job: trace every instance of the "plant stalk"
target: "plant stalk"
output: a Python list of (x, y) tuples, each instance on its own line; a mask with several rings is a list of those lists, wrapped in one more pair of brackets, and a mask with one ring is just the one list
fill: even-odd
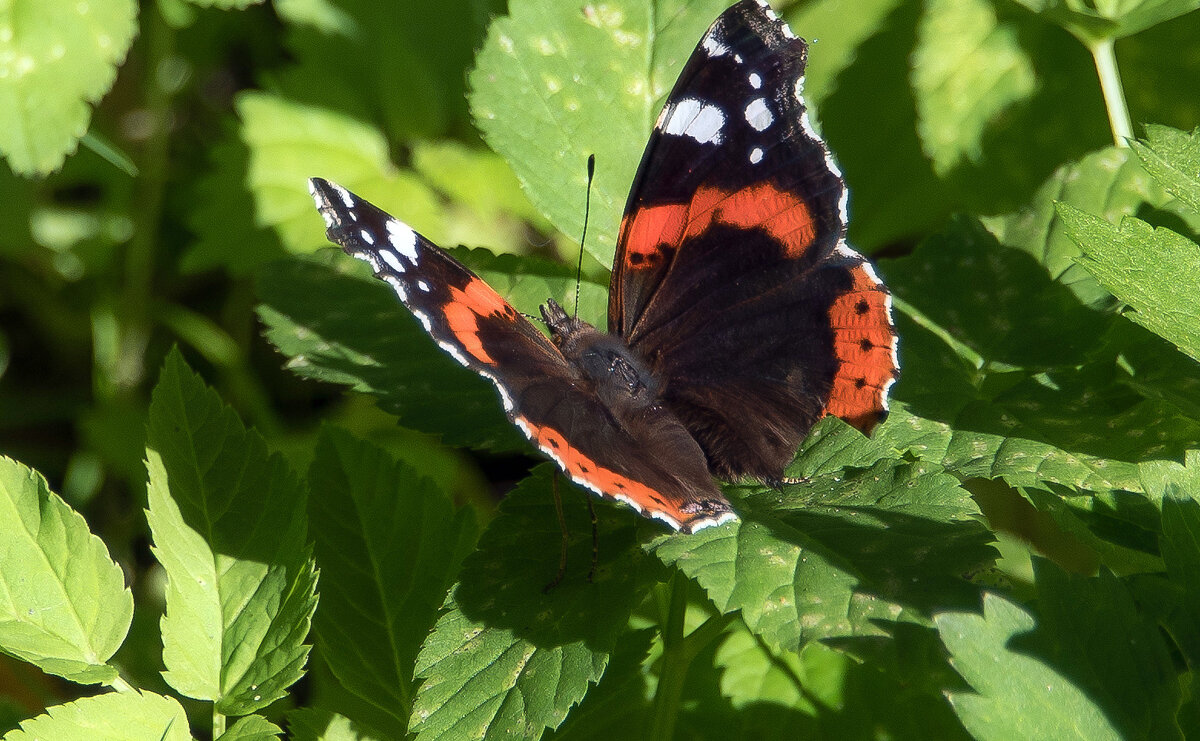
[(1128, 140), (1133, 139), (1133, 129), (1114, 51), (1114, 39), (1109, 38), (1091, 42), (1088, 46), (1096, 67), (1109, 119), (1115, 145), (1118, 149), (1128, 147)]
[(687, 609), (687, 580), (681, 573), (677, 571), (672, 578), (670, 586), (670, 604), (667, 619), (662, 633), (663, 649), (659, 679), (654, 701), (654, 716), (649, 739), (668, 741), (673, 737), (675, 724), (678, 716), (684, 683), (691, 657), (685, 644), (684, 632)]

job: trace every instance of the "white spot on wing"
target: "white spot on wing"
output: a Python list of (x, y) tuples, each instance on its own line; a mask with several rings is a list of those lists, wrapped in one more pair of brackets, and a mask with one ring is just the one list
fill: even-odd
[(372, 234), (367, 229), (361, 229), (360, 234), (361, 238), (369, 245), (375, 245), (375, 240)]
[(764, 98), (757, 98), (748, 103), (744, 111), (744, 114), (747, 122), (755, 129), (760, 132), (765, 130), (774, 122), (774, 118)]
[(684, 98), (669, 106), (662, 130), (664, 134), (689, 136), (702, 144), (709, 143), (716, 144), (721, 142), (723, 137), (722, 132), (726, 120), (725, 115), (718, 106), (706, 103), (694, 98)]
[(383, 279), (391, 285), (401, 300), (403, 302), (407, 305), (409, 298), (407, 289), (403, 283), (399, 280), (390, 275), (384, 275)]
[(338, 195), (340, 197), (346, 208), (354, 208), (355, 203), (350, 193), (344, 188), (336, 184), (330, 183), (331, 187)]
[(710, 57), (714, 58), (719, 57), (729, 52), (729, 49), (717, 35), (716, 30), (706, 35), (702, 41), (702, 47)]
[(751, 86), (755, 89), (761, 88), (762, 82), (762, 78), (757, 72), (753, 72), (748, 76), (748, 80)]
[(416, 246), (416, 234), (410, 227), (395, 219), (390, 219), (387, 223), (387, 229), (391, 243), (399, 252), (413, 263), (417, 263), (418, 257)]
[(762, 161), (764, 154), (763, 148), (758, 147), (754, 147), (749, 154), (749, 161), (753, 164), (757, 164)]
[(694, 533), (706, 528), (719, 526), (728, 522), (735, 521), (739, 519), (735, 512), (726, 512), (715, 518), (707, 519), (699, 521), (692, 525), (691, 532)]
[(425, 293), (429, 293), (431, 289), (428, 283), (423, 280), (419, 280), (417, 283), (418, 288)]
[(385, 263), (396, 271), (403, 273), (406, 269), (398, 256), (390, 250), (385, 249), (381, 249), (378, 254)]

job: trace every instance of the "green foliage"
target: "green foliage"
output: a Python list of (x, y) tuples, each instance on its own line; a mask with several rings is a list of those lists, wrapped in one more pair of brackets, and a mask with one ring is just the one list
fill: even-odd
[(15, 172), (29, 175), (44, 174), (57, 170), (89, 128), (90, 107), (108, 91), (136, 33), (136, 3), (132, 0), (91, 0), (83, 4), (69, 0), (49, 0), (33, 3), (7, 3), (0, 11), (0, 124), (0, 150)]
[(215, 702), (221, 712), (239, 716), (265, 706), (282, 696), (285, 688), (299, 678), (309, 650), (303, 643), (315, 605), (316, 574), (306, 538), (306, 519), (303, 512), (304, 490), (278, 454), (268, 455), (261, 437), (245, 430), (232, 411), (186, 367), (179, 353), (170, 354), (150, 405), (147, 456), (149, 504), (147, 518), (154, 541), (154, 551), (167, 575), (166, 613), (162, 622), (166, 682), (186, 696)]
[(0, 458), (0, 540), (0, 590), (5, 596), (0, 608), (0, 650), (31, 663), (48, 672), (79, 683), (111, 683), (117, 676), (116, 668), (108, 663), (129, 630), (133, 607), (132, 595), (124, 585), (120, 567), (112, 561), (103, 542), (90, 533), (82, 517), (51, 491), (41, 475), (10, 459)]
[(791, 3), (783, 15), (810, 42), (805, 101), (847, 175), (853, 244), (871, 254), (893, 294), (902, 369), (888, 419), (868, 437), (833, 417), (814, 427), (778, 488), (737, 481), (724, 486), (741, 520), (682, 536), (616, 505), (595, 502), (596, 550), (587, 496), (543, 465), (503, 414), (493, 387), (442, 354), (387, 286), (327, 244), (304, 180), (328, 176), (386, 208), (451, 250), (521, 311), (534, 315), (548, 297), (573, 306), (587, 154), (598, 155), (578, 314), (602, 325), (618, 220), (648, 132), (685, 58), (726, 0), (578, 3), (549, 0), (383, 3), (366, 0), (165, 0), (159, 3), (44, 1), (0, 9), (0, 199), (0, 678), (0, 733), (7, 739), (301, 739), (619, 738), (1168, 739), (1200, 736), (1200, 386), (1200, 117), (1197, 1), (950, 0)]

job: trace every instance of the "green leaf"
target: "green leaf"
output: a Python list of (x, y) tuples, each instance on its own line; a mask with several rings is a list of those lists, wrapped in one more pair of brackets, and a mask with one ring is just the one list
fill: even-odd
[(957, 715), (976, 739), (1006, 741), (1013, 739), (1060, 741), (1075, 739), (1090, 741), (1117, 740), (1123, 737), (1087, 693), (1045, 661), (1015, 649), (1014, 643), (1035, 628), (1037, 622), (1031, 614), (1008, 600), (990, 593), (983, 597), (984, 615), (950, 612), (937, 615), (935, 624), (950, 655), (952, 664), (976, 692), (950, 692), (948, 696)]
[(1079, 364), (1107, 327), (1107, 317), (1083, 306), (1066, 288), (1050, 279), (1039, 264), (1023, 251), (1004, 247), (976, 221), (959, 217), (943, 232), (924, 241), (911, 256), (889, 262), (883, 267), (893, 291), (907, 303), (917, 308), (927, 319), (944, 328), (991, 364), (1036, 368)]
[(662, 536), (649, 543), (648, 550), (697, 581), (722, 612), (740, 610), (743, 621), (774, 651), (797, 650), (810, 641), (845, 636), (884, 635), (886, 622), (921, 621), (934, 604), (969, 598), (970, 591), (958, 577), (994, 557), (974, 502), (953, 477), (932, 466), (883, 459), (868, 468), (846, 470), (813, 477), (810, 481), (778, 490), (747, 489), (734, 501), (743, 520), (688, 536)]
[(810, 42), (809, 63), (805, 71), (804, 93), (807, 104), (819, 110), (823, 101), (837, 90), (839, 74), (855, 62), (860, 45), (888, 26), (889, 17), (903, 0), (860, 0), (855, 5), (855, 12), (849, 14), (840, 0), (815, 0), (811, 2), (787, 6), (781, 13), (794, 31)]
[(383, 741), (383, 737), (375, 734), (359, 726), (353, 721), (339, 714), (317, 708), (309, 707), (293, 711), (287, 714), (289, 737), (293, 741)]
[(89, 531), (86, 521), (53, 492), (40, 474), (6, 457), (0, 457), (0, 565), (0, 651), (35, 665), (46, 672), (83, 684), (111, 682), (118, 677), (116, 668), (107, 663), (125, 639), (132, 620), (133, 600), (120, 567), (112, 561), (103, 542)]
[[(804, 652), (783, 651), (774, 653), (761, 643), (755, 635), (734, 622), (734, 628), (727, 633), (714, 658), (715, 663), (721, 670), (721, 690), (736, 710), (744, 710), (757, 703), (772, 703), (788, 707), (807, 705), (805, 694), (812, 691), (807, 687), (805, 665), (801, 657)], [(808, 646), (821, 646), (815, 643)]]
[(264, 0), (185, 0), (190, 3), (202, 7), (209, 7), (228, 10), (233, 9), (244, 9), (253, 5), (264, 3)]
[(1187, 458), (1185, 466), (1164, 462), (1142, 465), (1147, 477), (1147, 490), (1161, 496), (1162, 518), (1159, 544), (1168, 579), (1157, 590), (1167, 598), (1160, 600), (1162, 607), (1160, 618), (1180, 649), (1190, 668), (1200, 667), (1200, 452), (1192, 451)]
[[(637, 527), (650, 526), (627, 509), (598, 503), (598, 560), (592, 583), (584, 580), (593, 554), (590, 519), (585, 497), (572, 486), (552, 484), (551, 466), (545, 465), (508, 495), (475, 552), (464, 563), (461, 581), (446, 602), (445, 611), (420, 651), (416, 673), (422, 680), (410, 725), (419, 740), (537, 736), (546, 727), (556, 727), (604, 672), (618, 637), (626, 628), (632, 610), (645, 597), (653, 569), (635, 545)], [(548, 592), (543, 591), (556, 574), (562, 537), (551, 500), (551, 488), (559, 488), (570, 539), (564, 580)]]
[(309, 649), (304, 643), (315, 606), (316, 573), (306, 540), (305, 491), (279, 454), (269, 454), (260, 435), (246, 430), (235, 414), (186, 365), (176, 350), (168, 358), (152, 397), (148, 434), (149, 507), (147, 513), (154, 543), (153, 550), (167, 574), (166, 612), (162, 620), (164, 679), (183, 695), (215, 702), (217, 711), (230, 716), (250, 713), (285, 695), (287, 687), (301, 677)]
[[(1043, 653), (1060, 673), (1104, 710), (1105, 715), (1125, 739), (1181, 739), (1175, 718), (1180, 704), (1180, 689), (1173, 662), (1156, 621), (1141, 613), (1124, 585), (1103, 568), (1097, 577), (1069, 575), (1047, 561), (1035, 561), (1035, 573), (1038, 590), (1038, 636)], [(1019, 638), (1011, 648), (1023, 647)]]
[(1194, 212), (1200, 215), (1200, 128), (1190, 134), (1165, 126), (1149, 124), (1146, 128), (1147, 141), (1132, 141), (1131, 145), (1149, 174), (1170, 194), (1181, 201)]
[(944, 176), (963, 160), (978, 161), (982, 157), (983, 137), (990, 123), (1007, 109), (1031, 96), (1037, 86), (1033, 67), (1018, 41), (1014, 26), (998, 21), (992, 4), (986, 0), (931, 0), (925, 6), (919, 29), (920, 38), (912, 59), (912, 83), (918, 116), (918, 128), (924, 149), (932, 161), (936, 173)]
[(82, 3), (71, 0), (43, 0), (31, 3), (6, 3), (0, 11), (0, 121), (0, 149), (15, 172), (26, 175), (47, 174), (59, 168), (88, 129), (91, 113), (89, 105), (98, 101), (114, 83), (118, 64), (124, 59), (136, 31), (137, 4), (132, 0), (92, 0)]
[(51, 738), (57, 741), (191, 741), (187, 718), (181, 705), (172, 698), (144, 691), (114, 692), (84, 698), (48, 708), (46, 713), (21, 723), (21, 728), (6, 733), (3, 741), (38, 741)]
[(382, 3), (371, 0), (280, 0), (272, 4), (286, 24), (286, 45), (296, 63), (279, 72), (279, 84), (288, 96), (317, 106), (344, 111), (363, 121), (377, 124), (391, 141), (444, 137), (449, 132), (473, 138), (467, 119), (465, 72), (481, 42), (490, 17), (503, 10), (503, 4), (492, 0), (465, 0), (453, 3)]
[(551, 228), (521, 190), (520, 185), (508, 164), (500, 157), (486, 148), (470, 148), (454, 142), (415, 142), (412, 152), (412, 168), (450, 201), (446, 208), (453, 213), (445, 219), (444, 245), (480, 245), (499, 252), (523, 252), (528, 250), (529, 223), (542, 232), (549, 232)]
[(1058, 210), (1071, 236), (1085, 253), (1078, 260), (1103, 286), (1133, 309), (1125, 315), (1171, 342), (1193, 358), (1200, 359), (1200, 323), (1197, 319), (1192, 298), (1200, 294), (1200, 245), (1166, 228), (1155, 228), (1138, 219), (1126, 217), (1118, 227), (1100, 218), (1063, 204)]
[[(384, 409), (398, 415), (403, 426), (443, 435), (447, 443), (499, 450), (528, 450), (527, 442), (506, 418), (494, 387), (441, 351), (386, 284), (371, 278), (365, 264), (345, 259), (363, 279), (338, 275), (315, 265), (297, 261), (272, 265), (262, 271), (257, 292), (264, 303), (258, 311), (267, 328), (267, 338), (292, 360), (288, 366), (303, 377), (347, 384), (378, 397)], [(492, 255), (482, 250), (455, 252), (519, 310), (532, 314), (549, 296), (572, 305), (576, 275), (571, 267), (543, 260)], [(581, 286), (581, 317), (603, 316), (604, 287), (585, 281)]]
[(1062, 165), (1044, 182), (1028, 205), (1013, 213), (995, 217), (985, 217), (981, 220), (1003, 245), (1028, 252), (1045, 268), (1054, 280), (1068, 287), (1087, 306), (1102, 306), (1111, 302), (1111, 295), (1098, 285), (1093, 276), (1075, 262), (1082, 251), (1069, 236), (1056, 208), (1057, 202), (1064, 202), (1114, 221), (1134, 213), (1145, 203), (1157, 204), (1163, 196), (1146, 172), (1127, 150), (1110, 147), (1087, 155), (1077, 162)]
[[(589, 251), (603, 265), (611, 264), (617, 229), (632, 179), (661, 103), (703, 32), (729, 4), (724, 0), (703, 0), (687, 5), (680, 0), (618, 0), (584, 8), (555, 0), (512, 0), (508, 17), (493, 21), (470, 77), (472, 116), (490, 146), (507, 159), (534, 205), (565, 235), (581, 234), (587, 157), (594, 152), (597, 162), (592, 198)], [(578, 193), (578, 199), (563, 196)]]
[(260, 715), (248, 715), (239, 719), (223, 733), (218, 737), (217, 741), (275, 741), (283, 732), (283, 730)]
[(603, 676), (597, 686), (591, 689), (581, 704), (571, 711), (563, 723), (543, 736), (546, 741), (603, 741), (616, 738), (636, 738), (642, 736), (652, 720), (649, 688), (646, 675), (648, 658), (656, 632), (651, 628), (624, 633), (615, 647)]
[(471, 509), (455, 510), (446, 493), (430, 480), (419, 477), (409, 466), (392, 461), (382, 450), (327, 426), (322, 430), (310, 472), (310, 520), (324, 587), (314, 626), (322, 646), (322, 657), (344, 687), (377, 707), (381, 715), (371, 721), (375, 727), (393, 737), (404, 737), (415, 691), (413, 669), (419, 647), (435, 623), (439, 609), (465, 555), (472, 549), (477, 534)]
[(1200, 0), (1119, 0), (1115, 2), (1095, 3), (1086, 3), (1079, 0), (1016, 0), (1031, 10), (1060, 25), (1087, 43), (1105, 39), (1119, 39), (1129, 36), (1200, 8)]
[[(235, 102), (240, 123), (236, 140), (226, 141), (218, 151), (213, 175), (201, 184), (200, 204), (191, 223), (201, 238), (184, 259), (184, 268), (193, 271), (219, 266), (245, 273), (278, 256), (279, 247), (296, 255), (330, 247), (306, 186), (309, 177), (321, 175), (354, 190), (437, 242), (445, 237), (441, 211), (434, 194), (419, 178), (390, 164), (387, 143), (378, 130), (346, 115), (258, 92), (243, 92)], [(248, 245), (240, 239), (230, 239), (232, 216), (239, 230), (258, 235)]]

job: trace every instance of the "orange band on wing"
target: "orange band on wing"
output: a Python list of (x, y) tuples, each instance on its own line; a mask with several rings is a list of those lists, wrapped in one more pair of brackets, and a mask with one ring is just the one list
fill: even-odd
[(640, 511), (644, 509), (668, 515), (678, 523), (684, 523), (688, 518), (677, 510), (668, 512), (666, 501), (652, 488), (616, 472), (601, 466), (569, 444), (562, 434), (549, 427), (535, 425), (526, 418), (518, 416), (517, 420), (537, 446), (559, 463), (570, 477), (581, 483), (591, 486), (608, 496), (625, 501)]
[(643, 268), (665, 252), (664, 247), (680, 245), (684, 239), (701, 235), (715, 222), (745, 229), (761, 228), (782, 244), (785, 257), (794, 259), (802, 255), (816, 237), (816, 227), (807, 205), (795, 196), (767, 182), (753, 187), (732, 191), (711, 187), (700, 188), (688, 204), (678, 204), (643, 208), (626, 215), (623, 221), (620, 240), (625, 246), (626, 264), (633, 269)]
[(895, 331), (891, 322), (888, 294), (863, 264), (851, 268), (853, 282), (850, 291), (835, 300), (828, 311), (834, 334), (834, 351), (840, 362), (824, 413), (840, 417), (866, 433), (882, 418), (886, 408), (886, 394), (898, 371), (895, 354)]
[(443, 310), (451, 331), (467, 352), (481, 362), (488, 364), (496, 363), (484, 348), (479, 337), (479, 318), (483, 316), (502, 315), (515, 317), (515, 311), (504, 299), (482, 280), (473, 279), (462, 289), (451, 286), (449, 289), (451, 300)]

